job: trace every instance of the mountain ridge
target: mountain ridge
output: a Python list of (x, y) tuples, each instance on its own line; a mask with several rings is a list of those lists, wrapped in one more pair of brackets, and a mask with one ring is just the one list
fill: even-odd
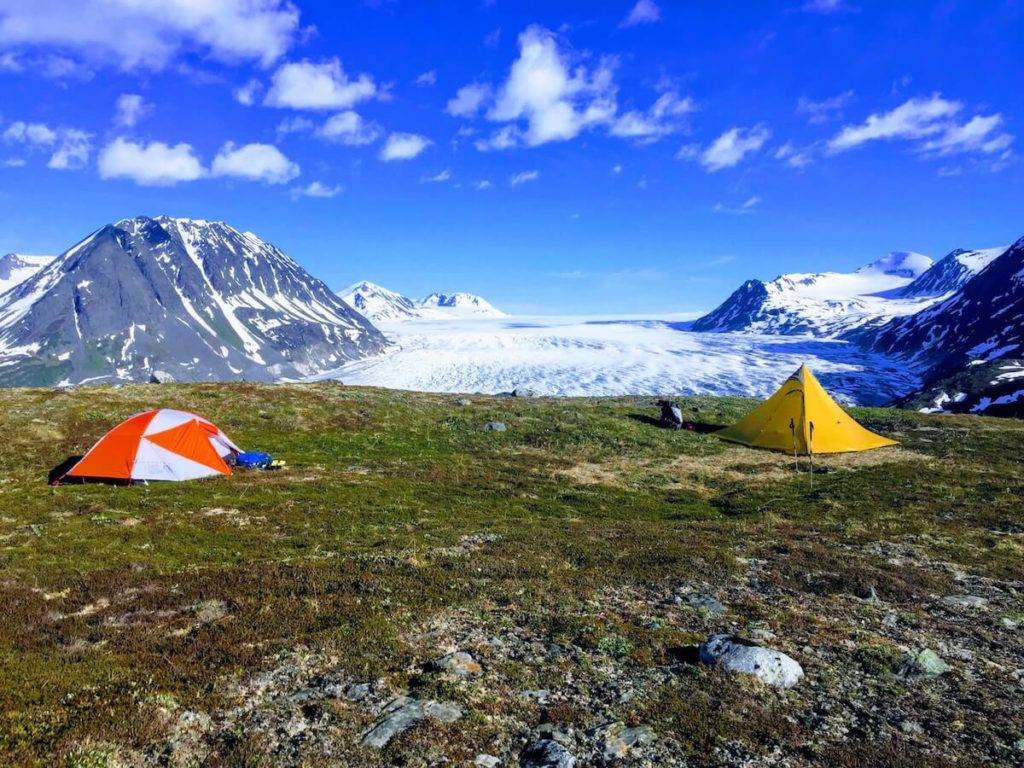
[(159, 368), (185, 380), (277, 379), (302, 377), (353, 359), (382, 351), (388, 343), (377, 329), (283, 252), (250, 233), (242, 233), (224, 223), (197, 219), (138, 216), (101, 227), (0, 298), (0, 384), (49, 384), (112, 380), (142, 380)]

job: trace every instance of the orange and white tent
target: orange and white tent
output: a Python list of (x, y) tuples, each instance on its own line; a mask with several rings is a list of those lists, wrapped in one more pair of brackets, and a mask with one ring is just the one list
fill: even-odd
[(217, 475), (231, 475), (231, 469), (225, 461), (226, 457), (239, 453), (240, 449), (217, 427), (206, 419), (191, 413), (170, 409), (159, 409), (138, 414), (129, 418), (104, 435), (85, 455), (57, 480), (103, 480), (124, 482), (150, 480), (182, 481)]

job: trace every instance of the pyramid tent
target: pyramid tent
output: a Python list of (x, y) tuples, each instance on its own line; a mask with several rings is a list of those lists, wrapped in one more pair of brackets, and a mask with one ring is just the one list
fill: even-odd
[(754, 447), (789, 452), (803, 455), (862, 451), (896, 444), (894, 441), (868, 431), (847, 414), (829, 395), (806, 365), (802, 365), (773, 395), (737, 424), (715, 433), (722, 439)]
[(217, 427), (204, 418), (187, 412), (169, 409), (159, 409), (138, 414), (129, 418), (104, 435), (86, 454), (55, 482), (98, 480), (121, 482), (157, 480), (181, 481), (217, 475), (231, 475), (231, 469), (225, 461), (226, 457), (239, 453), (240, 449)]

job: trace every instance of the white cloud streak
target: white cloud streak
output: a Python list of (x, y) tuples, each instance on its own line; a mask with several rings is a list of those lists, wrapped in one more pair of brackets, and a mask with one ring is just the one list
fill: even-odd
[(620, 23), (620, 27), (627, 28), (645, 24), (658, 23), (661, 19), (661, 10), (654, 0), (638, 0), (626, 18)]
[(771, 135), (770, 131), (762, 124), (749, 129), (734, 127), (723, 133), (708, 147), (700, 154), (699, 159), (703, 167), (710, 172), (716, 172), (723, 169), (736, 166), (748, 155), (758, 152)]

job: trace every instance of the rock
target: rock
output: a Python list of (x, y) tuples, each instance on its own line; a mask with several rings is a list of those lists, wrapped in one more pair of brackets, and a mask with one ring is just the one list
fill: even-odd
[(955, 595), (942, 598), (942, 603), (947, 607), (957, 609), (982, 609), (987, 607), (988, 601), (986, 598), (973, 595)]
[(520, 387), (516, 387), (511, 393), (511, 397), (522, 398), (533, 398), (538, 397), (538, 393), (532, 389)]
[(540, 704), (544, 704), (547, 703), (550, 697), (550, 690), (544, 689), (536, 689), (532, 690), (526, 690), (522, 691), (521, 696), (526, 699), (535, 701)]
[(951, 671), (951, 667), (931, 649), (922, 648), (908, 653), (898, 673), (901, 677), (936, 677)]
[(465, 398), (461, 398), (456, 401), (456, 404), (463, 407), (467, 407), (472, 405), (472, 401)]
[(623, 722), (616, 722), (603, 727), (597, 730), (596, 735), (605, 758), (610, 760), (626, 757), (634, 748), (641, 747), (654, 742), (656, 737), (653, 730), (648, 726), (627, 727)]
[(446, 723), (455, 722), (463, 716), (462, 710), (455, 705), (429, 701), (424, 702), (404, 696), (399, 696), (383, 709), (382, 717), (362, 736), (362, 745), (380, 749), (387, 745), (391, 739), (428, 717)]
[(1000, 622), (1003, 628), (1010, 630), (1016, 630), (1024, 626), (1024, 618), (1013, 616), (1005, 616), (1001, 618)]
[(699, 647), (699, 657), (701, 662), (722, 668), (730, 672), (755, 676), (767, 685), (780, 688), (789, 688), (795, 686), (803, 676), (803, 671), (799, 663), (787, 655), (779, 651), (757, 645), (750, 641), (726, 634), (715, 634)]
[(170, 373), (159, 370), (154, 370), (150, 376), (149, 382), (155, 384), (169, 384), (175, 382), (175, 378)]
[(350, 702), (359, 702), (364, 700), (369, 696), (371, 688), (371, 683), (363, 683), (361, 684), (353, 684), (347, 687), (342, 694), (342, 698)]
[(478, 675), (482, 672), (482, 667), (469, 652), (460, 651), (447, 654), (431, 662), (430, 666), (432, 670), (446, 673), (461, 677), (470, 677)]
[(710, 617), (718, 617), (722, 615), (726, 612), (725, 606), (715, 598), (709, 595), (698, 593), (690, 593), (683, 596), (683, 601), (692, 608)]
[(501, 764), (500, 758), (487, 754), (480, 754), (475, 757), (473, 764), (477, 768), (495, 768)]
[(527, 745), (520, 758), (520, 768), (573, 768), (576, 764), (576, 759), (567, 749), (557, 742), (549, 739), (542, 739)]
[(506, 431), (507, 428), (504, 422), (496, 421), (490, 421), (484, 424), (484, 431), (499, 431), (501, 432)]

